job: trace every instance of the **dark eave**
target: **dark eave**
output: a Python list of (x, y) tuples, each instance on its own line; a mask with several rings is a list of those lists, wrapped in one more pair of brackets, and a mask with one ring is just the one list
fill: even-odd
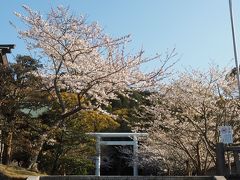
[(5, 66), (9, 65), (8, 64), (7, 53), (11, 53), (11, 49), (12, 49), (16, 46), (13, 44), (0, 44), (0, 64), (1, 64)]
[(11, 49), (14, 49), (15, 45), (13, 44), (0, 44), (0, 50), (2, 55), (6, 54), (7, 53), (11, 53)]

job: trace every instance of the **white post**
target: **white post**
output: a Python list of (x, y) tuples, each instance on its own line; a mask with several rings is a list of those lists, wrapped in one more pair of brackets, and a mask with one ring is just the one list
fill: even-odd
[(133, 148), (133, 176), (138, 176), (138, 141), (137, 136), (133, 136), (134, 143)]
[(96, 139), (96, 163), (95, 161), (96, 169), (95, 174), (96, 176), (100, 176), (100, 167), (101, 161), (100, 152), (101, 154), (100, 145), (101, 137), (97, 136)]

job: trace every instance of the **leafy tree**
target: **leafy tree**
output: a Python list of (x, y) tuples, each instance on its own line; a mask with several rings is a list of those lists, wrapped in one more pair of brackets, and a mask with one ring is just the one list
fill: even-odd
[(120, 125), (118, 129), (118, 131), (125, 132), (131, 132), (132, 130), (132, 126), (136, 123), (140, 121), (140, 119), (138, 115), (141, 110), (141, 106), (145, 104), (145, 105), (149, 103), (147, 98), (151, 93), (148, 91), (137, 91), (131, 90), (133, 91), (129, 91), (127, 96), (122, 94), (117, 93), (117, 99), (114, 99), (110, 100), (110, 106), (107, 107), (106, 110), (116, 116), (117, 120), (118, 121)]
[(39, 77), (35, 76), (35, 72), (40, 66), (37, 61), (28, 56), (16, 56), (16, 62), (12, 63), (8, 66), (0, 66), (0, 81), (1, 85), (0, 94), (0, 112), (1, 116), (2, 146), (2, 164), (9, 164), (11, 160), (12, 148), (13, 140), (13, 136), (16, 136), (16, 130), (19, 124), (25, 116), (22, 110), (30, 107), (34, 109), (41, 107), (44, 103), (44, 93), (38, 93), (42, 90), (38, 82), (40, 81)]
[(43, 147), (42, 151), (43, 151), (39, 157), (40, 165), (40, 169), (51, 174), (57, 174), (55, 173), (64, 174), (89, 174), (93, 169), (93, 165), (92, 158), (95, 153), (95, 144), (94, 140), (89, 138), (86, 134), (88, 132), (98, 131), (99, 132), (109, 130), (107, 129), (113, 130), (118, 127), (118, 124), (111, 116), (98, 111), (81, 111), (70, 118), (67, 122), (64, 127), (64, 129), (61, 128), (57, 129), (51, 138), (51, 140), (46, 142)]

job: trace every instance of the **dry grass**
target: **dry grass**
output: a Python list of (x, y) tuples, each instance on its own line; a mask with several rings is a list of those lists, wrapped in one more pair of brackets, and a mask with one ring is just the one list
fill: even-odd
[(4, 175), (5, 176), (13, 178), (23, 178), (23, 179), (28, 177), (29, 176), (42, 176), (47, 174), (42, 174), (27, 170), (23, 168), (16, 166), (11, 166), (1, 165), (0, 163), (0, 173)]

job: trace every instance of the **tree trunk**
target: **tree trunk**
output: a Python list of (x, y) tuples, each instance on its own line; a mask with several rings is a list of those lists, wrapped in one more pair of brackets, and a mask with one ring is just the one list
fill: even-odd
[(12, 130), (6, 131), (5, 130), (5, 133), (3, 129), (4, 136), (3, 142), (4, 146), (3, 148), (2, 163), (5, 165), (9, 165), (11, 161), (12, 148), (13, 132)]
[(57, 147), (55, 156), (52, 167), (51, 174), (55, 174), (58, 168), (58, 162), (60, 158), (61, 154), (62, 156), (63, 150), (63, 142), (64, 130), (62, 130), (61, 135), (60, 141), (58, 146)]
[(197, 167), (196, 171), (197, 175), (203, 175), (202, 169), (201, 166), (201, 162), (200, 149), (199, 144), (198, 142), (196, 149), (196, 155)]
[[(51, 174), (55, 174), (58, 168), (58, 161), (61, 155), (61, 152), (57, 152), (55, 156), (54, 161), (52, 167)], [(57, 149), (57, 151), (58, 151), (58, 150)]]
[(187, 160), (186, 163), (186, 175), (188, 176), (192, 176), (192, 168), (190, 162), (190, 160)]
[(30, 159), (30, 164), (28, 168), (30, 170), (37, 172), (39, 172), (38, 168), (38, 164), (37, 161), (43, 147), (43, 145), (46, 139), (47, 135), (45, 134), (41, 136), (41, 137), (35, 145), (34, 147), (36, 148), (33, 149), (33, 153)]

